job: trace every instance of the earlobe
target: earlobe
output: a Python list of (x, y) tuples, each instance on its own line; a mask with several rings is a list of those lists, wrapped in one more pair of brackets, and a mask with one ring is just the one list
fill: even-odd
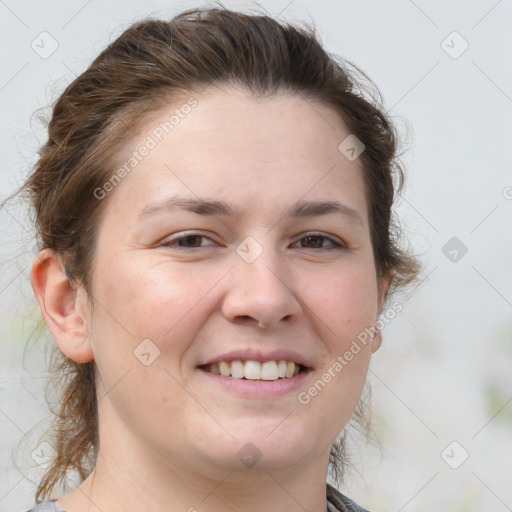
[(35, 256), (31, 270), (31, 278), (32, 286), (43, 316), (49, 328), (61, 351), (69, 358), (80, 363), (93, 360), (94, 356), (88, 335), (88, 327), (86, 315), (86, 296), (82, 287), (74, 288), (68, 278), (61, 262), (55, 252), (49, 249), (44, 249)]
[(377, 330), (372, 340), (371, 348), (372, 352), (373, 353), (377, 351), (380, 347), (382, 343), (382, 336), (380, 330)]
[[(391, 272), (381, 277), (379, 284), (378, 291), (379, 289), (378, 304), (378, 310), (379, 314), (381, 313), (387, 294), (391, 280)], [(382, 343), (382, 336), (379, 328), (377, 330), (372, 340), (372, 353), (376, 352), (380, 347)]]
[(379, 314), (382, 313), (382, 309), (388, 293), (389, 287), (391, 283), (392, 277), (392, 270), (391, 270), (380, 278), (378, 289), (379, 293), (378, 302), (378, 308)]

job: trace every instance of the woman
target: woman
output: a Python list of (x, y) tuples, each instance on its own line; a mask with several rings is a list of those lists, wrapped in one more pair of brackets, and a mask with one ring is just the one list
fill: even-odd
[[(344, 468), (344, 430), (351, 417), (364, 424), (360, 398), (372, 353), (380, 347), (379, 317), (392, 290), (411, 282), (418, 270), (416, 260), (399, 249), (390, 209), (403, 175), (395, 159), (396, 141), (393, 127), (376, 101), (365, 97), (346, 65), (325, 52), (312, 31), (282, 24), (267, 17), (246, 15), (225, 9), (190, 10), (169, 21), (150, 20), (137, 23), (124, 32), (64, 92), (54, 106), (48, 140), (25, 187), (34, 206), (41, 250), (34, 259), (31, 274), (33, 289), (61, 357), (55, 368), (63, 390), (61, 411), (55, 420), (52, 443), (56, 454), (37, 489), (35, 511), (196, 510), (200, 511), (363, 510), (326, 482), (329, 469), (340, 481)], [(82, 484), (68, 494), (56, 491), (75, 470)]]

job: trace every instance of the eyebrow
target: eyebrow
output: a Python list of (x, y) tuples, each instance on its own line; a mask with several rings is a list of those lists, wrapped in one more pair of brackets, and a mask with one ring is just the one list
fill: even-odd
[[(230, 204), (223, 201), (188, 198), (171, 197), (159, 203), (146, 207), (139, 216), (139, 218), (150, 216), (163, 211), (171, 210), (178, 208), (201, 215), (209, 215), (235, 217), (240, 213)], [(330, 214), (340, 214), (357, 223), (363, 225), (363, 221), (359, 212), (337, 201), (298, 201), (290, 210), (286, 215), (293, 218), (315, 217)]]

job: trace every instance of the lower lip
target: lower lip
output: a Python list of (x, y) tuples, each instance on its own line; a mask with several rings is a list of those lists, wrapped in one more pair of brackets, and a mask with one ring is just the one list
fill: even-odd
[(214, 383), (229, 391), (234, 392), (240, 395), (249, 397), (258, 398), (280, 397), (297, 390), (312, 371), (311, 369), (307, 369), (290, 378), (283, 378), (273, 381), (240, 379), (213, 374), (203, 370), (197, 369), (200, 374), (206, 377), (210, 383)]

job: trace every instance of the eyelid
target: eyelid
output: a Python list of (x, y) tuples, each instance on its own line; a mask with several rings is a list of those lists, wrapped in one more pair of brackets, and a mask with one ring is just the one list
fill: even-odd
[[(185, 231), (181, 232), (175, 234), (168, 238), (166, 238), (159, 244), (162, 246), (166, 246), (176, 248), (180, 250), (187, 250), (196, 249), (196, 250), (205, 246), (202, 245), (198, 247), (194, 248), (181, 247), (176, 244), (179, 240), (193, 236), (195, 236), (208, 239), (216, 244), (216, 242), (209, 236), (205, 234), (198, 231)], [(207, 245), (213, 245), (212, 243)]]
[[(204, 247), (216, 244), (219, 245), (211, 237), (199, 231), (191, 231), (193, 230), (176, 233), (169, 238), (165, 239), (160, 245), (187, 251), (200, 249)], [(292, 245), (309, 236), (313, 236), (326, 239), (330, 241), (332, 245), (329, 247), (311, 248), (305, 247), (301, 247), (301, 249), (306, 249), (317, 251), (323, 251), (331, 249), (344, 249), (348, 248), (347, 244), (342, 240), (332, 235), (321, 232), (313, 231), (307, 231), (309, 232), (301, 233), (292, 243)], [(177, 244), (178, 240), (190, 237), (195, 236), (202, 238), (208, 239), (214, 244), (201, 245), (198, 247), (182, 247)]]
[[(342, 240), (332, 235), (321, 232), (314, 231), (310, 231), (300, 235), (300, 236), (296, 238), (294, 244), (305, 238), (309, 236), (313, 236), (327, 239), (333, 244), (331, 247), (314, 249), (315, 248), (310, 249), (321, 251), (322, 250), (334, 249), (338, 248), (339, 249), (343, 249), (348, 248), (347, 244)], [(309, 248), (305, 247), (304, 250)]]

